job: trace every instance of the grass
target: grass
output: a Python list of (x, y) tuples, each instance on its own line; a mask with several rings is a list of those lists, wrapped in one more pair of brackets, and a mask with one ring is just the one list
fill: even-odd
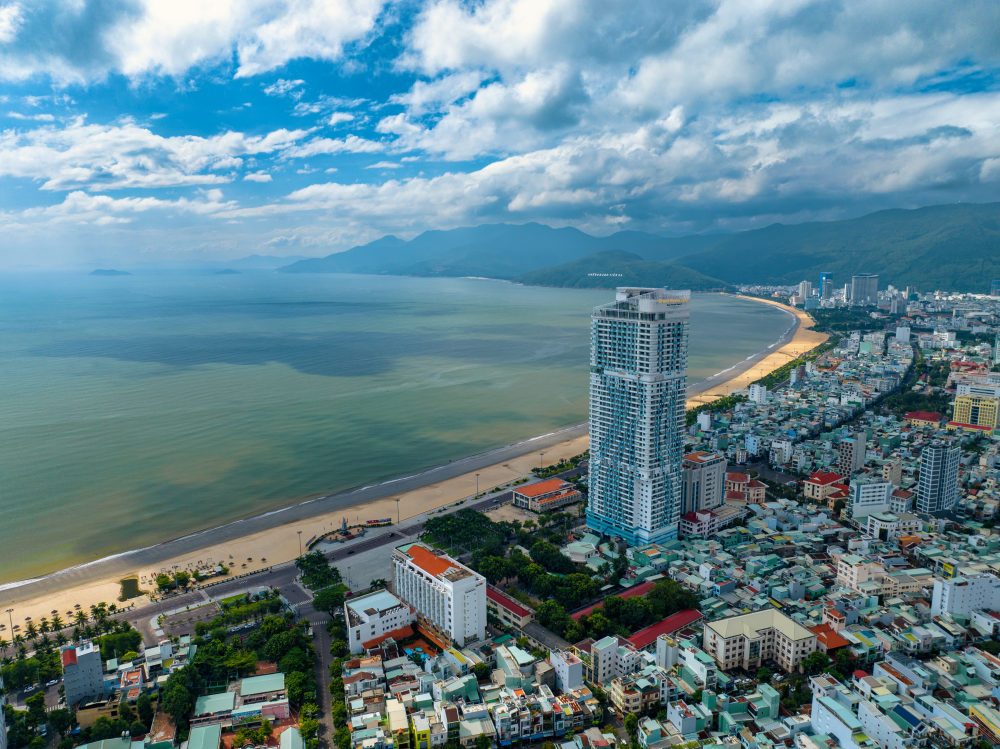
[(245, 598), (245, 594), (239, 594), (222, 599), (219, 603), (228, 604), (232, 604), (242, 600)]

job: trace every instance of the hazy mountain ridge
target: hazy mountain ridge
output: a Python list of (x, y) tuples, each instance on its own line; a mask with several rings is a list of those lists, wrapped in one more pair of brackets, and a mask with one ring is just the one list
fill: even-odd
[(636, 254), (620, 250), (608, 250), (557, 266), (533, 271), (514, 278), (517, 282), (530, 285), (577, 288), (614, 288), (620, 286), (647, 286), (690, 289), (694, 291), (727, 290), (733, 288), (724, 281), (706, 276), (698, 272), (678, 265), (646, 260)]

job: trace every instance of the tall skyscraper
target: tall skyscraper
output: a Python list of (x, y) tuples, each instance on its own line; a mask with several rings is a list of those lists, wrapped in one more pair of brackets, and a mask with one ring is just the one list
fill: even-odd
[(833, 274), (828, 272), (824, 272), (820, 274), (820, 297), (823, 299), (828, 299), (832, 297), (833, 289), (832, 282)]
[(725, 477), (727, 462), (723, 454), (698, 451), (684, 456), (682, 463), (682, 493), (680, 513), (681, 516), (689, 512), (714, 509), (723, 503)]
[(839, 444), (839, 453), (838, 468), (840, 473), (845, 476), (850, 476), (864, 467), (865, 463), (866, 446), (867, 434), (865, 430), (861, 430), (848, 437), (842, 438)]
[(633, 545), (677, 538), (680, 513), (682, 449), (686, 399), (686, 364), (690, 310), (690, 291), (623, 287), (618, 289), (615, 302), (594, 308), (591, 338), (590, 433), (590, 495), (587, 514), (588, 525), (593, 531), (621, 537)]
[(871, 274), (863, 273), (852, 276), (852, 280), (851, 303), (856, 305), (873, 304), (877, 304), (878, 274)]
[(990, 295), (995, 297), (1000, 295), (1000, 280), (993, 280), (991, 283)]
[(953, 447), (940, 440), (936, 440), (923, 448), (921, 453), (920, 470), (916, 493), (917, 511), (928, 513), (952, 509), (957, 499), (957, 482), (960, 457), (960, 451), (957, 446)]
[(811, 282), (805, 280), (799, 283), (799, 296), (803, 298), (803, 300), (811, 296), (812, 292), (812, 286)]

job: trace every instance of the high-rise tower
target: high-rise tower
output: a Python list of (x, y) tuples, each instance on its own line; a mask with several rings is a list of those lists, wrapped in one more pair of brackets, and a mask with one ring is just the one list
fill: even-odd
[(676, 539), (680, 513), (682, 444), (686, 403), (686, 363), (690, 309), (690, 291), (619, 287), (615, 302), (594, 308), (591, 337), (590, 434), (590, 491), (587, 514), (589, 527), (595, 531), (623, 537), (630, 545)]
[(922, 448), (919, 475), (916, 496), (916, 505), (919, 512), (929, 513), (952, 509), (957, 499), (958, 491), (957, 485), (960, 456), (960, 449), (956, 446), (950, 446), (941, 440), (936, 440)]

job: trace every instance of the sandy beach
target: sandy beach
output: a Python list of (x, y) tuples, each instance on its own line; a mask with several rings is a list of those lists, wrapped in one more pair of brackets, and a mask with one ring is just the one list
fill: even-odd
[(720, 374), (718, 383), (711, 379), (705, 382), (705, 387), (690, 395), (687, 401), (687, 407), (692, 408), (712, 401), (746, 387), (754, 381), (762, 377), (824, 342), (828, 339), (829, 335), (811, 329), (815, 326), (814, 320), (803, 311), (778, 302), (751, 297), (741, 297), (778, 307), (793, 315), (798, 323), (791, 335), (790, 339), (769, 351), (765, 351), (740, 363)]
[[(350, 524), (376, 518), (391, 518), (405, 525), (405, 520), (474, 495), (478, 477), (480, 492), (526, 475), (539, 463), (541, 451), (546, 465), (581, 453), (590, 447), (585, 425), (433, 469), (418, 475), (317, 500), (287, 508), (288, 522), (281, 523), (281, 511), (199, 533), (154, 547), (95, 562), (20, 585), (0, 588), (0, 605), (15, 608), (15, 622), (52, 616), (53, 610), (65, 618), (77, 604), (87, 610), (93, 603), (116, 601), (120, 593), (119, 579), (138, 575), (142, 589), (154, 588), (150, 581), (158, 572), (195, 568), (198, 564), (226, 564), (237, 574), (290, 561), (299, 555), (300, 534), (303, 545), (311, 538), (338, 527), (345, 516)], [(769, 300), (756, 300), (783, 308), (795, 316), (798, 323), (787, 340), (726, 371), (718, 383), (708, 382), (706, 388), (687, 399), (688, 408), (705, 403), (742, 388), (826, 340), (828, 336), (811, 329), (815, 322), (803, 312)], [(324, 511), (323, 502), (342, 506)], [(145, 597), (133, 600), (138, 606), (148, 602)], [(468, 470), (457, 473), (467, 462)], [(364, 501), (366, 494), (378, 497)], [(488, 460), (496, 452), (496, 462)]]

